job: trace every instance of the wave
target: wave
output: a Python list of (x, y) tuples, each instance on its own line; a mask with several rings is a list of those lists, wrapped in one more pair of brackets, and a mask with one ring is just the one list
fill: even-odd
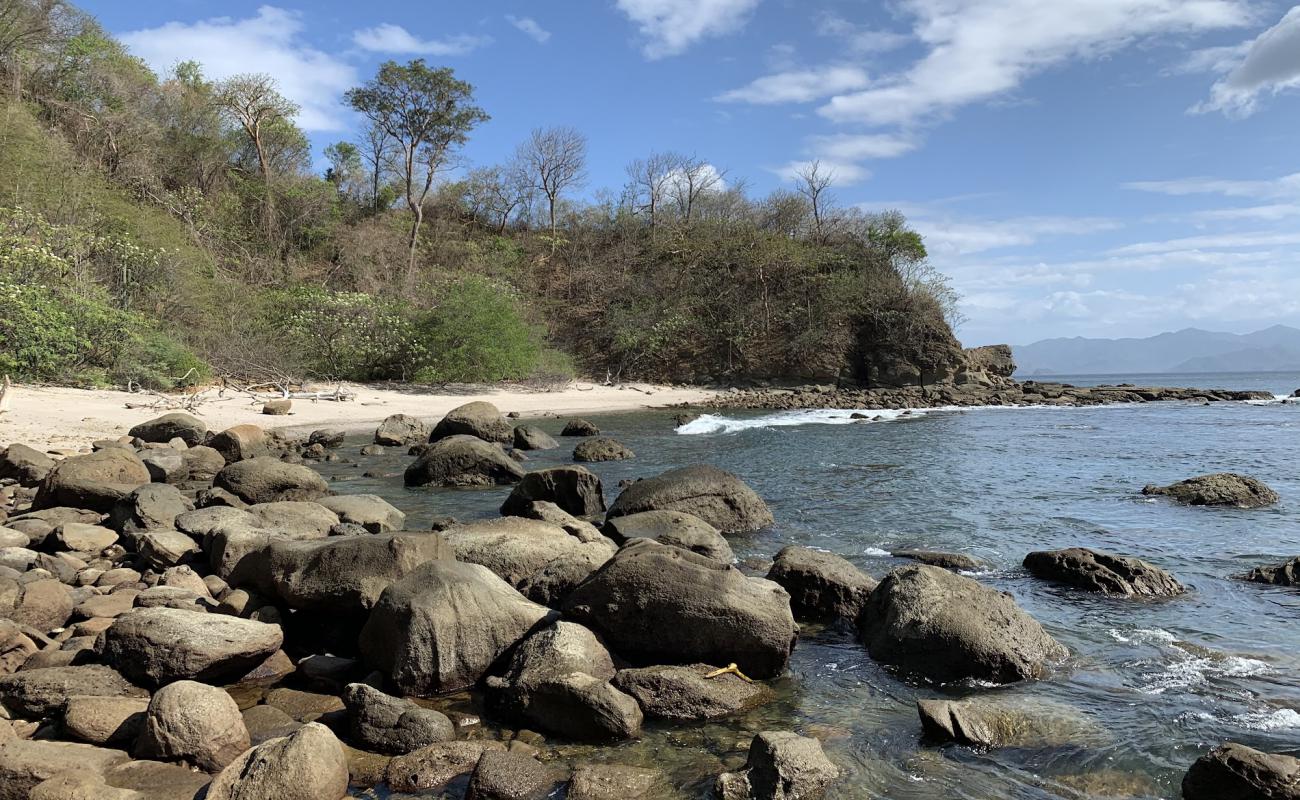
[[(705, 414), (692, 421), (678, 427), (675, 433), (685, 435), (731, 433), (758, 428), (788, 427), (815, 424), (868, 424), (918, 418), (935, 411), (947, 411), (960, 410), (956, 407), (923, 409), (846, 409), (823, 409), (787, 411), (750, 418), (740, 418), (709, 414)], [(854, 413), (865, 415), (865, 418), (852, 419)]]

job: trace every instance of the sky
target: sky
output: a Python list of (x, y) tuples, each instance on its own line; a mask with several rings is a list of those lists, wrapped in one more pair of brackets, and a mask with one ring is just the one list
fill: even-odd
[(932, 261), (963, 295), (960, 337), (967, 345), (1029, 342), (1054, 336), (1146, 336), (1190, 326), (1243, 333), (1280, 323), (1300, 326), (1300, 4), (1262, 0), (508, 0), (397, 2), (189, 0), (155, 3), (85, 0), (82, 5), (160, 73), (186, 58), (201, 61), (208, 77), (266, 71), (302, 109), (299, 121), (317, 148), (357, 136), (358, 120), (340, 103), (343, 92), (371, 77), (382, 61), (424, 58), (467, 79), (492, 119), (474, 132), (463, 156), (477, 166), (504, 161), (535, 126), (570, 125), (589, 140), (589, 193), (622, 185), (627, 162), (664, 149), (695, 154), (761, 193), (788, 185), (793, 170), (815, 158), (834, 171), (836, 202), (869, 210), (900, 209), (924, 236)]

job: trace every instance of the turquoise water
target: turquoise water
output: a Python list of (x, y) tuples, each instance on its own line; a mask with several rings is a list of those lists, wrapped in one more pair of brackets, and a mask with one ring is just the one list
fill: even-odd
[[(903, 680), (872, 662), (850, 633), (805, 627), (776, 704), (716, 726), (650, 727), (642, 742), (599, 751), (560, 747), (560, 755), (663, 766), (688, 794), (703, 794), (716, 770), (740, 764), (752, 730), (786, 727), (819, 736), (846, 773), (832, 797), (939, 798), (1178, 797), (1180, 776), (1201, 752), (1227, 739), (1272, 751), (1300, 754), (1300, 592), (1229, 581), (1228, 576), (1300, 553), (1300, 405), (1277, 402), (939, 411), (849, 425), (848, 412), (716, 413), (677, 433), (666, 411), (588, 417), (637, 451), (635, 460), (593, 465), (612, 501), (620, 481), (699, 461), (720, 465), (747, 480), (772, 506), (777, 522), (771, 529), (730, 539), (743, 568), (763, 573), (763, 563), (785, 544), (811, 545), (841, 554), (878, 578), (899, 563), (886, 553), (907, 546), (974, 554), (991, 566), (976, 578), (1011, 594), (1073, 652), (1069, 662), (1048, 680), (998, 689), (938, 689)], [(1034, 581), (1019, 565), (1030, 549), (1085, 546), (1141, 557), (1169, 570), (1191, 589), (1184, 597), (1154, 602), (1096, 597)], [(1055, 721), (1047, 732), (1018, 746), (986, 752), (922, 744), (914, 704), (918, 696), (983, 696)], [(377, 492), (408, 512), (413, 530), (445, 514), (465, 519), (493, 516), (509, 490), (404, 489), (399, 475), (411, 458), (395, 454), (323, 466), (341, 492)], [(1140, 487), (1213, 471), (1238, 471), (1258, 476), (1284, 496), (1276, 507), (1252, 511), (1182, 508), (1140, 496)], [(1256, 376), (1090, 376), (1093, 382), (1199, 385), (1289, 393), (1300, 384), (1298, 375)], [(574, 439), (560, 439), (563, 449), (535, 455), (530, 468), (566, 463)], [(538, 424), (556, 435), (562, 421), (544, 418)]]

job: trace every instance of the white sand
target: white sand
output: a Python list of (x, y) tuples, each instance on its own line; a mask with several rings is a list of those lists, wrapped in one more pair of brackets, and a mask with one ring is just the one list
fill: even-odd
[[(573, 383), (551, 390), (533, 390), (517, 387), (471, 387), (437, 390), (415, 387), (400, 390), (347, 384), (355, 398), (346, 402), (295, 400), (290, 416), (270, 416), (261, 414), (262, 401), (253, 401), (248, 395), (229, 392), (220, 397), (216, 389), (208, 389), (204, 396), (209, 399), (191, 411), (216, 431), (241, 423), (254, 423), (266, 428), (337, 427), (353, 431), (371, 429), (386, 416), (401, 412), (434, 422), (450, 409), (475, 400), (488, 400), (506, 413), (513, 411), (527, 417), (633, 410), (708, 399), (715, 393), (699, 389), (634, 385), (607, 386)], [(84, 448), (93, 440), (123, 435), (134, 425), (177, 408), (127, 408), (152, 403), (157, 397), (109, 390), (86, 390), (16, 385), (11, 388), (6, 412), (0, 415), (0, 448), (16, 442), (42, 449)], [(333, 386), (312, 388), (332, 390)]]

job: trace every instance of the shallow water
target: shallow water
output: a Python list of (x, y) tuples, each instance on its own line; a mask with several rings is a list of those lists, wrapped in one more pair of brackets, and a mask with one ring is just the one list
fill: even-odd
[[(998, 689), (925, 687), (899, 678), (872, 662), (850, 634), (806, 627), (775, 704), (719, 725), (649, 728), (643, 741), (607, 749), (563, 748), (563, 752), (612, 762), (658, 765), (690, 794), (703, 794), (717, 770), (740, 765), (752, 731), (783, 727), (817, 735), (846, 772), (831, 797), (950, 798), (1178, 797), (1181, 776), (1199, 753), (1227, 739), (1271, 751), (1300, 753), (1300, 592), (1230, 581), (1227, 576), (1300, 553), (1300, 405), (1231, 403), (939, 411), (850, 425), (847, 412), (820, 412), (792, 425), (787, 415), (738, 412), (713, 415), (720, 423), (674, 432), (668, 411), (588, 417), (637, 452), (636, 460), (593, 465), (612, 501), (618, 481), (704, 461), (741, 475), (770, 503), (778, 522), (771, 529), (730, 539), (743, 565), (759, 568), (784, 544), (803, 544), (839, 553), (877, 577), (899, 564), (887, 551), (910, 547), (968, 552), (991, 565), (976, 578), (1011, 594), (1072, 651), (1070, 661), (1048, 680)], [(1157, 602), (1104, 598), (1056, 587), (1030, 578), (1019, 565), (1028, 550), (1082, 545), (1145, 558), (1169, 570), (1191, 589), (1184, 597)], [(1062, 721), (1040, 740), (989, 752), (921, 745), (915, 699), (944, 694), (990, 696)], [(379, 493), (409, 514), (408, 528), (423, 529), (432, 516), (492, 517), (509, 490), (404, 489), (399, 475), (411, 458), (396, 452), (351, 463), (320, 465), (341, 492)], [(1276, 507), (1252, 511), (1181, 508), (1137, 494), (1142, 486), (1214, 471), (1238, 471), (1261, 477), (1284, 497)], [(574, 439), (560, 439), (562, 449), (533, 455), (531, 469), (566, 462)], [(1268, 376), (1251, 385), (1225, 381), (1227, 388), (1295, 388), (1295, 376)], [(561, 421), (546, 418), (536, 423), (556, 435)]]

